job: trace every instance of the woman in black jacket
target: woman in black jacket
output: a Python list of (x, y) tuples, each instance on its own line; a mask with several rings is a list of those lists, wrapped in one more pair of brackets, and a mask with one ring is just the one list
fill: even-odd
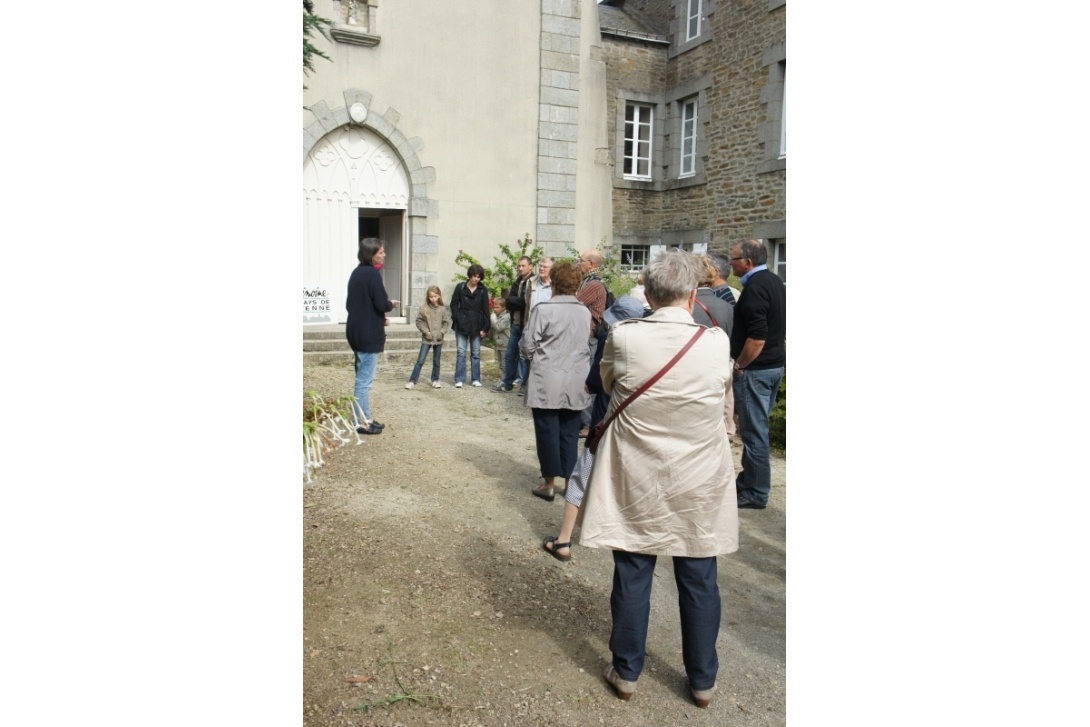
[(478, 387), (482, 386), (480, 379), (480, 349), (482, 340), (490, 329), (489, 291), (480, 282), (484, 275), (484, 270), (478, 263), (467, 268), (467, 281), (456, 286), (451, 302), (453, 326), (456, 335), (457, 351), (455, 374), (455, 388), (462, 388), (466, 377), (466, 355), (467, 343), (470, 344), (472, 367), (472, 385)]
[(380, 434), (385, 426), (370, 417), (369, 394), (377, 365), (378, 356), (384, 349), (385, 339), (386, 313), (399, 305), (400, 301), (389, 299), (376, 265), (381, 265), (385, 258), (384, 241), (374, 238), (363, 238), (359, 243), (358, 258), (359, 264), (349, 278), (346, 305), (348, 313), (346, 325), (346, 336), (354, 353), (355, 365), (355, 401), (353, 410), (357, 418), (357, 432), (364, 434)]

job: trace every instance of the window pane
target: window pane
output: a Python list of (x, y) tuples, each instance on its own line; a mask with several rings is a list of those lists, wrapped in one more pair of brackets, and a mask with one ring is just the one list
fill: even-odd
[(632, 121), (634, 118), (635, 108), (631, 105), (626, 105), (625, 117), (626, 121)]

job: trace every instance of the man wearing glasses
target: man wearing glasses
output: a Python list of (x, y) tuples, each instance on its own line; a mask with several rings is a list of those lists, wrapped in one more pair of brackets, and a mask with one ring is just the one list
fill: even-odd
[(731, 336), (731, 356), (735, 363), (733, 374), (733, 390), (743, 446), (742, 470), (736, 478), (737, 506), (744, 509), (765, 509), (770, 491), (769, 429), (768, 419), (775, 402), (785, 366), (785, 286), (778, 276), (767, 269), (767, 252), (761, 241), (752, 239), (733, 244), (730, 254), (731, 268), (744, 287), (734, 310), (734, 326)]

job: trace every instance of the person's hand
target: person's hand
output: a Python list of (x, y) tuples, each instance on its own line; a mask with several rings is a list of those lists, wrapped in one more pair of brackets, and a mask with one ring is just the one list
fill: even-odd
[(392, 306), (392, 307), (396, 308), (400, 306), (400, 301), (391, 299), (390, 302)]
[(482, 340), (485, 336), (485, 332), (484, 331), (480, 331), (479, 335)]
[(388, 318), (384, 318), (384, 326), (386, 327), (390, 326), (390, 319)]

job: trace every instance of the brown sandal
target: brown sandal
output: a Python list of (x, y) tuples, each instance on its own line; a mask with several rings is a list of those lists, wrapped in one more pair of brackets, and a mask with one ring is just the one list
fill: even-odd
[[(570, 561), (572, 556), (570, 554), (566, 556), (562, 555), (557, 552), (560, 548), (570, 548), (572, 543), (557, 543), (557, 536), (548, 536), (543, 539), (542, 545), (543, 549), (555, 558), (563, 562)], [(554, 546), (552, 548), (548, 547), (550, 543)]]

